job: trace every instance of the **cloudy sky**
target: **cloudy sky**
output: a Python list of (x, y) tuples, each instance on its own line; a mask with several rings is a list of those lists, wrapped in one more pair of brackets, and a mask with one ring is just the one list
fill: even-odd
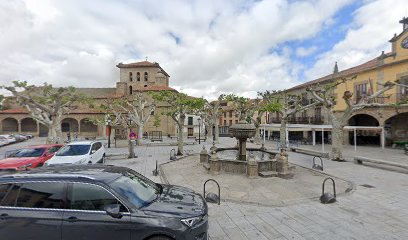
[(23, 80), (33, 84), (50, 83), (57, 86), (98, 87), (114, 87), (120, 73), (115, 65), (120, 62), (126, 63), (144, 60), (147, 55), (149, 61), (158, 62), (170, 75), (170, 86), (194, 96), (213, 98), (222, 93), (232, 93), (254, 97), (257, 91), (288, 88), (295, 85), (331, 73), (337, 60), (340, 70), (348, 68), (377, 56), (383, 51), (390, 51), (389, 39), (396, 33), (400, 33), (403, 27), (397, 22), (408, 14), (407, 0), (307, 0), (303, 1), (283, 0), (94, 0), (0, 0), (0, 85), (9, 85), (14, 80)]

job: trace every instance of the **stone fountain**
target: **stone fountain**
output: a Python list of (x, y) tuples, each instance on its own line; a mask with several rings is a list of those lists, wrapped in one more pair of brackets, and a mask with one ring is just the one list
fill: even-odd
[(275, 177), (290, 178), (291, 176), (288, 166), (287, 155), (285, 150), (278, 152), (268, 151), (263, 144), (261, 148), (247, 148), (246, 143), (248, 139), (254, 137), (256, 133), (255, 127), (253, 124), (249, 124), (241, 120), (240, 122), (231, 126), (229, 130), (231, 136), (236, 138), (238, 141), (238, 147), (222, 148), (216, 148), (215, 145), (210, 149), (210, 154), (208, 154), (204, 148), (200, 155), (200, 161), (209, 172), (213, 174), (218, 174), (222, 172), (245, 174), (250, 178), (259, 176), (264, 177)]
[(238, 147), (238, 160), (244, 161), (248, 160), (246, 155), (247, 154), (246, 147), (246, 142), (248, 138), (251, 138), (255, 136), (255, 126), (252, 124), (245, 123), (244, 121), (241, 121), (237, 124), (233, 125), (229, 128), (229, 132), (231, 136), (236, 138), (239, 142)]

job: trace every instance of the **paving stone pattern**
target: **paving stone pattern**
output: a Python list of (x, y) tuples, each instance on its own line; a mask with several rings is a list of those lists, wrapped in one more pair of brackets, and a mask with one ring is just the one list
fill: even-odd
[[(296, 204), (279, 207), (269, 207), (243, 203), (223, 202), (220, 206), (213, 204), (209, 204), (209, 232), (211, 240), (226, 239), (236, 240), (243, 239), (394, 239), (408, 239), (408, 175), (405, 173), (385, 170), (368, 166), (357, 165), (352, 162), (341, 163), (325, 160), (325, 173), (354, 182), (356, 189), (352, 194), (339, 197), (337, 202), (329, 205), (324, 205), (316, 200), (311, 200)], [(152, 173), (157, 159), (160, 164), (169, 161), (169, 153), (171, 149), (176, 147), (162, 146), (156, 147), (136, 146), (137, 159), (109, 160), (108, 163), (131, 167), (151, 178), (160, 181), (159, 177), (153, 177)], [(358, 155), (380, 157), (384, 160), (390, 159), (404, 161), (405, 156), (400, 155), (400, 150), (388, 149), (384, 151), (379, 148), (359, 147)], [(310, 156), (293, 153), (289, 153), (289, 161), (310, 168), (312, 159)], [(126, 154), (127, 148), (107, 149), (109, 154)], [(196, 144), (184, 147), (192, 153), (201, 151), (201, 147)], [(235, 140), (228, 138), (222, 138), (220, 146), (231, 146)], [(266, 147), (270, 149), (276, 147), (276, 142), (267, 142)], [(0, 156), (4, 154), (5, 148), (0, 148)], [(365, 183), (374, 187), (372, 188), (364, 187)], [(205, 143), (208, 149), (211, 143)]]

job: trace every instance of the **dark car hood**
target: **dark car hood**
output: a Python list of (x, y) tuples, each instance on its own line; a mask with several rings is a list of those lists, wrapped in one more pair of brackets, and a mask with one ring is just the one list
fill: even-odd
[(164, 214), (182, 217), (191, 217), (206, 214), (207, 212), (207, 207), (206, 203), (201, 196), (190, 189), (183, 187), (171, 185), (163, 185), (163, 191), (156, 200), (149, 205), (140, 209), (144, 211), (147, 214), (157, 214), (164, 215)]

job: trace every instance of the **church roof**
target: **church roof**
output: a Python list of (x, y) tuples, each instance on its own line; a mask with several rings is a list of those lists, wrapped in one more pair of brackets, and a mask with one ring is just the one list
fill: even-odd
[(138, 62), (123, 64), (125, 63), (120, 63), (116, 65), (119, 68), (132, 68), (149, 67), (156, 67), (160, 69), (160, 73), (161, 72), (168, 77), (170, 77), (161, 67), (158, 62), (141, 61), (142, 62)]
[(135, 91), (139, 91), (143, 92), (148, 91), (173, 91), (177, 92), (177, 90), (173, 88), (167, 86), (155, 85), (151, 85), (153, 86), (141, 87), (143, 88), (134, 89)]
[(10, 109), (0, 110), (0, 114), (25, 114), (29, 112), (26, 109), (22, 108), (18, 108), (16, 109)]

